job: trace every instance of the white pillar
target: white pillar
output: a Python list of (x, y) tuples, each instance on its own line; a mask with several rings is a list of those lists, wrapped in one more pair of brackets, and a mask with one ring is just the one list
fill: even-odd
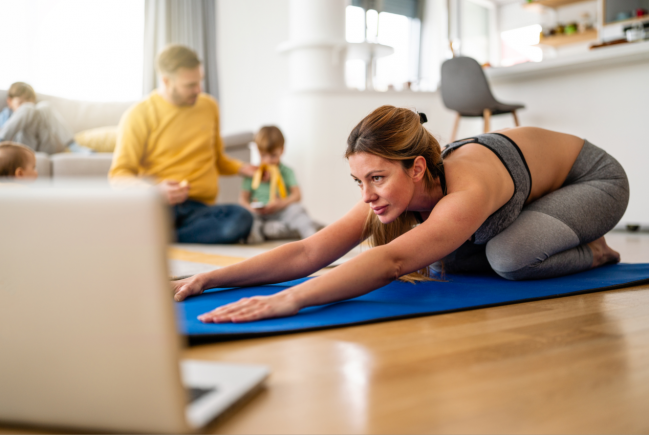
[(346, 47), (345, 34), (345, 14), (346, 0), (290, 0), (290, 40), (280, 45), (278, 50), (287, 54), (289, 58), (289, 82), (291, 91), (305, 91), (338, 90), (344, 89), (344, 63)]

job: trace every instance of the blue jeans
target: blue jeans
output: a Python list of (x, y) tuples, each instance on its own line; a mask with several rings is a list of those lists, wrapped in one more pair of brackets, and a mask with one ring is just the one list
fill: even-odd
[(176, 229), (177, 241), (181, 243), (224, 244), (235, 243), (248, 236), (252, 225), (253, 217), (247, 210), (240, 206), (233, 204), (217, 205), (209, 206), (197, 201), (189, 200), (173, 206), (174, 225)]

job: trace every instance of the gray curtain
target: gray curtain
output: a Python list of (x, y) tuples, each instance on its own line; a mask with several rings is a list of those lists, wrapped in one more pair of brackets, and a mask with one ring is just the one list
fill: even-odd
[(217, 65), (216, 56), (216, 9), (215, 0), (145, 0), (144, 76), (144, 84), (143, 89), (146, 95), (158, 86), (155, 68), (156, 55), (166, 46), (170, 44), (181, 44), (189, 47), (196, 51), (203, 64), (205, 71), (204, 88), (205, 92), (218, 99)]

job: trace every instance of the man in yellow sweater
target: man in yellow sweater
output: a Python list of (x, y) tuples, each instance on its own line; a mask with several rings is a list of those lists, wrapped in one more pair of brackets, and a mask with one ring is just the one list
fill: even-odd
[(162, 79), (161, 87), (126, 112), (120, 122), (117, 145), (109, 176), (112, 182), (126, 178), (145, 177), (155, 181), (168, 202), (173, 208), (177, 240), (182, 243), (234, 243), (248, 235), (253, 219), (250, 213), (241, 206), (232, 204), (214, 205), (218, 194), (218, 176), (239, 174), (249, 177), (254, 175), (256, 167), (228, 157), (224, 152), (219, 130), (219, 112), (217, 103), (212, 97), (201, 92), (202, 70), (201, 64), (195, 52), (185, 46), (171, 45), (159, 54), (157, 61), (158, 72)]

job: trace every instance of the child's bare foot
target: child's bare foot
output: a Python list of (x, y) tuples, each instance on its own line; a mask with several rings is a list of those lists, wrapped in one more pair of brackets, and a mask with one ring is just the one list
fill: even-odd
[(620, 260), (620, 254), (616, 251), (609, 247), (606, 242), (604, 237), (602, 237), (588, 244), (593, 254), (593, 262), (591, 268), (595, 268), (601, 266), (605, 264), (614, 263), (618, 263)]

